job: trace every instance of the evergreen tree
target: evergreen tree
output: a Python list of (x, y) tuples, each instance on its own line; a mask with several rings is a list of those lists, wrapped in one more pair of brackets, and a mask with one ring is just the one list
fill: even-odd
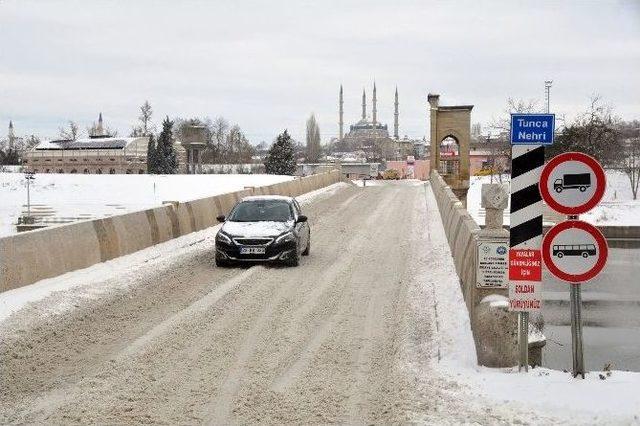
[(292, 141), (286, 129), (282, 134), (278, 135), (277, 139), (272, 145), (268, 152), (264, 163), (267, 174), (290, 175), (294, 175), (296, 171), (296, 163), (294, 155), (294, 149)]
[(147, 162), (147, 172), (150, 174), (157, 174), (157, 159), (155, 138), (153, 134), (150, 134), (148, 143)]
[(172, 129), (174, 124), (167, 116), (162, 124), (163, 128), (159, 136), (155, 152), (155, 157), (156, 173), (163, 174), (176, 174), (178, 169), (177, 158), (173, 145), (173, 133)]

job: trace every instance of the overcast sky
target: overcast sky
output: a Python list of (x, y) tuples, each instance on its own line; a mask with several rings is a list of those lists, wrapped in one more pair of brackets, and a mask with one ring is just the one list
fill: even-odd
[(139, 105), (147, 98), (152, 104), (156, 123), (164, 116), (223, 116), (240, 125), (253, 143), (271, 139), (284, 128), (302, 140), (306, 117), (315, 111), (324, 141), (337, 134), (337, 105), (339, 84), (345, 87), (345, 125), (359, 120), (361, 91), (365, 87), (370, 101), (373, 80), (377, 81), (379, 120), (393, 126), (393, 91), (397, 84), (400, 95), (400, 133), (419, 138), (427, 133), (426, 95), (430, 92), (440, 93), (442, 104), (474, 104), (471, 121), (487, 123), (504, 109), (507, 97), (543, 100), (545, 79), (553, 79), (552, 111), (572, 117), (587, 106), (590, 94), (600, 93), (622, 119), (640, 118), (640, 1), (484, 1), (301, 1), (297, 0), (181, 2), (173, 1), (50, 1), (0, 0), (0, 134), (4, 134), (11, 118), (19, 135), (57, 136), (57, 128), (71, 118), (86, 128), (102, 110), (106, 123), (127, 135), (136, 119)]

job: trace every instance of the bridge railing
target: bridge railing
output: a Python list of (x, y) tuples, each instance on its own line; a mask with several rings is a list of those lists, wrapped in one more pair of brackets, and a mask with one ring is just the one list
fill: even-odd
[[(517, 315), (507, 310), (507, 289), (493, 288), (476, 288), (477, 279), (478, 237), (484, 233), (442, 177), (435, 171), (431, 173), (430, 182), (436, 200), (461, 286), (461, 290), (468, 310), (479, 364), (491, 367), (509, 367), (517, 364), (518, 359), (517, 346)], [(540, 354), (536, 353), (529, 357), (535, 362), (539, 362)]]

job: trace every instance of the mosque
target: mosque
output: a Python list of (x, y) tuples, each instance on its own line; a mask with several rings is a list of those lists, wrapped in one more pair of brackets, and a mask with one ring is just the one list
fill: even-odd
[(414, 142), (406, 138), (399, 139), (399, 112), (398, 89), (395, 89), (394, 114), (393, 137), (389, 133), (388, 126), (378, 120), (377, 111), (377, 89), (374, 81), (373, 87), (372, 108), (371, 120), (367, 116), (366, 92), (363, 88), (361, 119), (356, 123), (349, 126), (349, 131), (344, 134), (344, 111), (343, 88), (341, 84), (339, 95), (339, 138), (335, 149), (342, 151), (363, 151), (370, 160), (396, 159), (414, 155)]

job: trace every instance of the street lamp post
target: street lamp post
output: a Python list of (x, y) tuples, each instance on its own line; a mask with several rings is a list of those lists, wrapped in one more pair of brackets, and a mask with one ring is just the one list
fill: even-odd
[(27, 187), (27, 217), (24, 219), (28, 222), (26, 223), (31, 223), (30, 199), (30, 187), (31, 181), (35, 180), (35, 173), (33, 172), (25, 172), (25, 176)]

